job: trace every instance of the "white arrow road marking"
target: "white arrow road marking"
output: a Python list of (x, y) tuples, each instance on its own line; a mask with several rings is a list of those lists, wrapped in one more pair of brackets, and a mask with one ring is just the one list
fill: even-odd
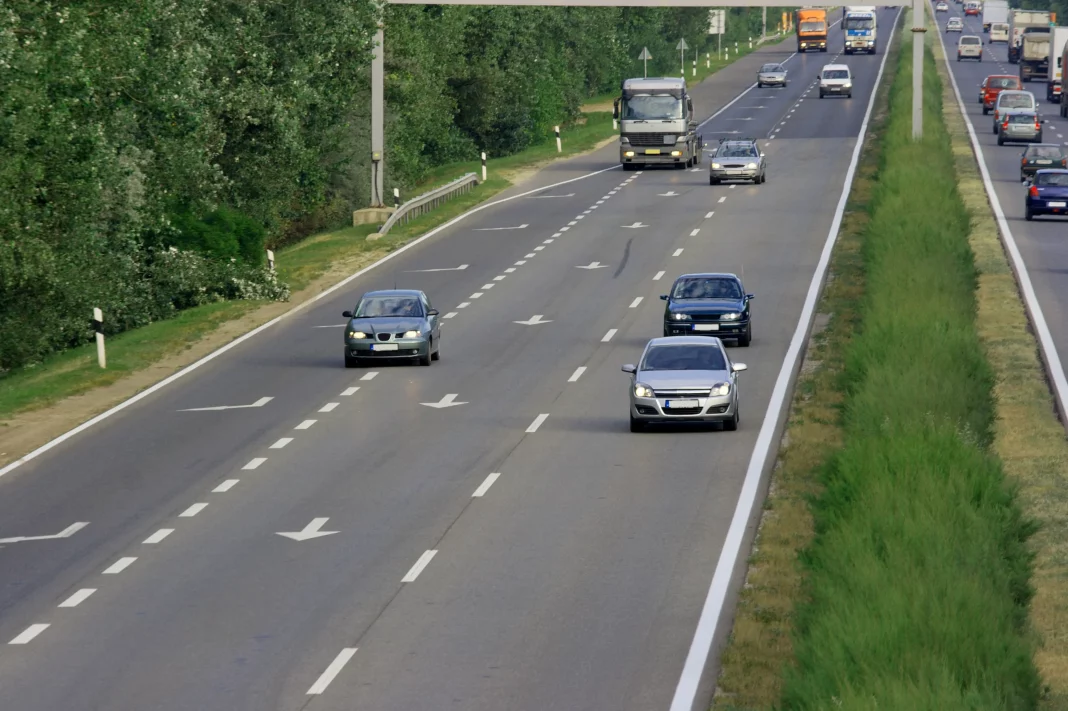
[(446, 394), (440, 401), (433, 403), (424, 402), (419, 404), (437, 409), (439, 409), (466, 404), (470, 404), (467, 402), (455, 402), (455, 398), (458, 397), (458, 394)]
[(481, 228), (476, 228), (476, 231), (495, 231), (510, 230), (523, 229), (528, 227), (528, 224), (522, 224), (522, 225), (510, 227)]
[(432, 269), (410, 270), (406, 273), (430, 273), (435, 272), (458, 271), (466, 270), (471, 265), (467, 264), (463, 264), (458, 267), (452, 268), (436, 268)]
[(514, 323), (525, 325), (535, 325), (553, 322), (550, 320), (542, 320), (542, 315), (535, 315), (528, 320), (522, 321), (514, 321)]
[(333, 680), (340, 672), (356, 652), (359, 648), (344, 648), (331, 663), (307, 692), (308, 695), (321, 695), (328, 687)]
[(659, 194), (659, 196), (666, 197), (674, 196), (678, 196), (680, 194), (673, 192), (675, 191), (667, 191), (669, 192), (663, 194)]
[(588, 270), (594, 270), (600, 268), (605, 268), (609, 265), (602, 265), (597, 261), (593, 261), (588, 265), (576, 266), (576, 268)]
[(302, 541), (335, 534), (339, 531), (323, 531), (319, 529), (328, 522), (328, 517), (315, 518), (299, 532), (276, 532), (276, 534), (297, 541)]
[(26, 541), (45, 540), (49, 540), (67, 538), (88, 525), (88, 522), (76, 522), (56, 534), (35, 536), (22, 536), (0, 539), (0, 544), (14, 543)]
[(526, 199), (543, 199), (562, 198), (566, 198), (575, 196), (575, 192), (563, 195), (546, 195), (532, 196)]
[(201, 411), (220, 411), (236, 409), (245, 409), (262, 407), (274, 399), (273, 397), (262, 397), (254, 403), (249, 405), (227, 406), (220, 406), (197, 408), (185, 409), (180, 411), (190, 412)]
[(12, 645), (20, 645), (27, 644), (51, 625), (39, 622), (39, 624), (33, 624), (8, 643)]
[(402, 579), (402, 583), (407, 583), (414, 582), (431, 561), (437, 553), (437, 550), (427, 550), (422, 555)]
[(626, 225), (622, 227), (629, 228), (633, 229), (649, 227), (649, 225), (645, 225), (638, 221), (630, 225)]
[(482, 497), (497, 479), (500, 475), (499, 471), (488, 475), (481, 485), (476, 489), (472, 496), (475, 497)]

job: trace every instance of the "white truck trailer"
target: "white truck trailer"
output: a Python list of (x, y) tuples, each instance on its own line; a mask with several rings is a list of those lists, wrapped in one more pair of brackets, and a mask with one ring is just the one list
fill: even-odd
[(1053, 27), (1050, 32), (1050, 38), (1048, 62), (1047, 95), (1047, 100), (1053, 103), (1060, 103), (1063, 84), (1063, 63), (1066, 50), (1068, 46), (1068, 27)]
[(982, 7), (982, 26), (984, 32), (989, 32), (993, 23), (1003, 23), (1008, 22), (1009, 16), (1009, 7), (1008, 0), (986, 0)]
[(1018, 63), (1022, 41), (1022, 35), (1027, 27), (1048, 28), (1052, 23), (1050, 11), (1012, 9), (1010, 13), (1010, 35), (1008, 45), (1008, 59), (1010, 63)]

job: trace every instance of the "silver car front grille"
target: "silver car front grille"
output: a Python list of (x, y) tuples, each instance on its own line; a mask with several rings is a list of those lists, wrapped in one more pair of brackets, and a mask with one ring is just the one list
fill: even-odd
[(680, 399), (697, 398), (704, 398), (710, 395), (711, 389), (674, 389), (670, 390), (654, 390), (656, 398), (676, 398)]

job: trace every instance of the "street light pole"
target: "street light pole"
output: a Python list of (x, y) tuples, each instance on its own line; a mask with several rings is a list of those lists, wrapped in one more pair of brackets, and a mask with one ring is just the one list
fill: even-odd
[[(383, 207), (384, 179), (385, 162), (384, 157), (384, 30), (380, 19), (376, 32), (371, 67), (371, 157), (372, 161), (370, 207)], [(381, 14), (381, 5), (378, 10)]]
[(925, 21), (924, 0), (913, 0), (913, 57), (912, 138), (917, 141), (921, 140), (923, 135), (923, 78)]

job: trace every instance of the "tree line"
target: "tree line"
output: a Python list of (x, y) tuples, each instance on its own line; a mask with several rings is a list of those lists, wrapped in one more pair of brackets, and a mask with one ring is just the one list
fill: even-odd
[[(91, 308), (103, 308), (106, 332), (113, 334), (166, 318), (183, 309), (225, 298), (288, 299), (289, 291), (264, 264), (264, 251), (338, 224), (369, 200), (369, 67), (376, 23), (376, 7), (365, 0), (142, 0), (122, 4), (105, 0), (7, 0), (0, 9), (0, 363), (0, 374), (91, 340)], [(617, 89), (620, 79), (641, 70), (637, 57), (644, 45), (654, 54), (649, 73), (678, 74), (677, 40), (682, 37), (697, 51), (708, 45), (707, 9), (413, 6), (386, 6), (387, 182), (408, 191), (433, 166), (474, 158), (482, 150), (498, 156), (517, 152), (546, 138), (552, 127), (575, 119), (585, 98)], [(760, 10), (732, 8), (726, 40), (744, 39), (760, 28)]]

